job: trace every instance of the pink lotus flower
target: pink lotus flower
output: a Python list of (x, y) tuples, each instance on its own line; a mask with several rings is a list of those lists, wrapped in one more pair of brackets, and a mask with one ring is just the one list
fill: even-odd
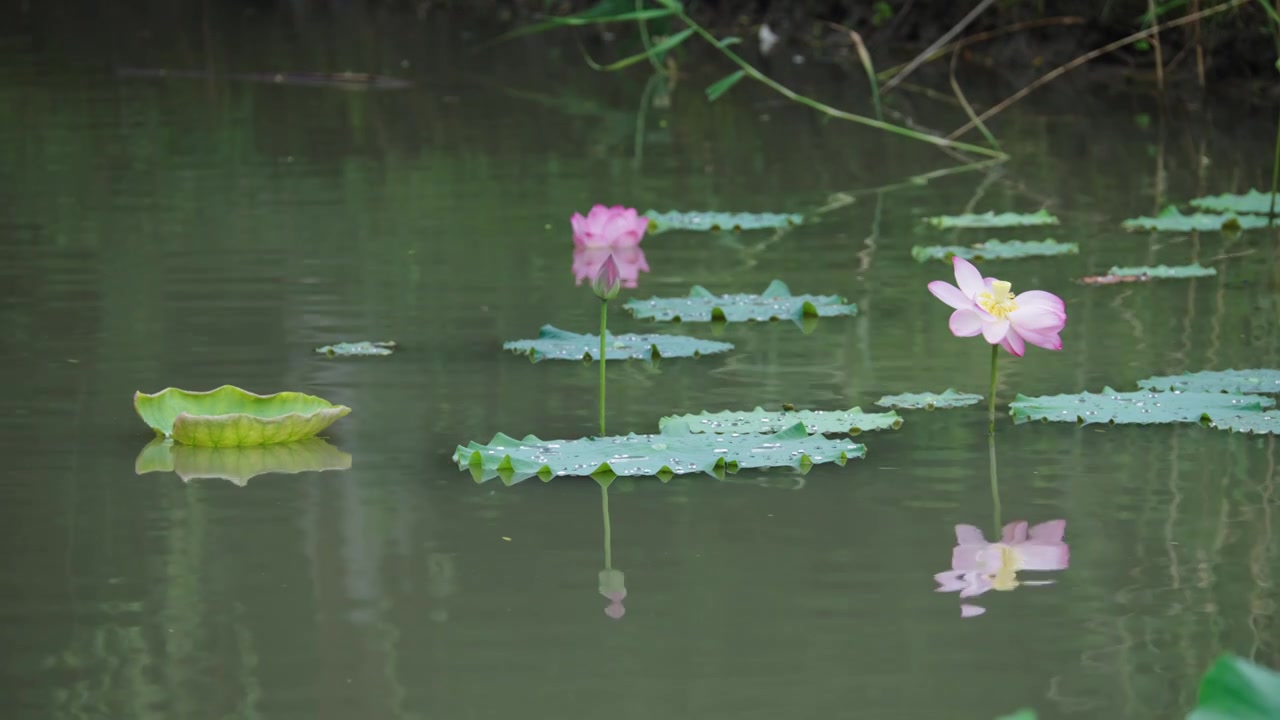
[(594, 281), (610, 256), (614, 258), (618, 271), (618, 278), (623, 288), (635, 288), (638, 284), (638, 276), (641, 271), (646, 272), (650, 270), (642, 250), (638, 247), (612, 249), (606, 248), (574, 248), (572, 269), (575, 276), (576, 285), (580, 285), (585, 281)]
[(1051, 350), (1061, 350), (1062, 342), (1059, 334), (1066, 324), (1065, 306), (1061, 298), (1049, 292), (1034, 290), (1014, 295), (1009, 282), (991, 278), (984, 278), (974, 265), (959, 257), (952, 257), (958, 287), (943, 281), (930, 282), (928, 288), (931, 293), (954, 309), (949, 322), (950, 330), (958, 337), (968, 337), (980, 334), (992, 345), (998, 344), (1014, 356), (1023, 356), (1027, 342)]
[(613, 299), (618, 295), (621, 285), (621, 280), (619, 267), (611, 252), (591, 282), (592, 291), (596, 296), (605, 301)]
[(571, 218), (576, 248), (628, 248), (637, 246), (642, 240), (648, 225), (648, 219), (639, 215), (635, 209), (618, 206), (608, 207), (598, 204), (593, 206), (586, 218), (579, 213), (574, 213)]
[[(1063, 541), (1066, 520), (1055, 520), (1029, 527), (1026, 521), (1005, 524), (1000, 542), (987, 543), (981, 530), (974, 526), (963, 524), (955, 526), (957, 545), (953, 550), (952, 569), (933, 576), (939, 584), (936, 592), (958, 592), (961, 598), (975, 597), (993, 589), (997, 591), (1010, 591), (1021, 585), (1040, 585), (1053, 584), (1050, 580), (1032, 581), (1018, 580), (1018, 571), (1063, 571), (1069, 566), (1069, 546)], [(980, 606), (961, 604), (961, 617), (971, 617), (982, 614), (986, 610)]]

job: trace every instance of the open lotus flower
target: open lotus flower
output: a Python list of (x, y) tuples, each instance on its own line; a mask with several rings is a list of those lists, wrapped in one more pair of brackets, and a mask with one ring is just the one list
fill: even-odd
[(587, 217), (575, 212), (571, 218), (575, 246), (579, 248), (622, 248), (635, 247), (641, 242), (648, 226), (648, 218), (639, 215), (634, 208), (625, 208), (621, 206), (608, 207), (598, 204), (593, 206)]
[(635, 288), (638, 284), (638, 276), (641, 271), (646, 272), (650, 270), (642, 250), (637, 246), (627, 248), (574, 248), (572, 269), (578, 286), (585, 281), (593, 281), (598, 275), (611, 255), (618, 268), (618, 278), (622, 288)]
[(1062, 342), (1059, 334), (1066, 324), (1067, 317), (1062, 299), (1049, 292), (1034, 290), (1014, 295), (1009, 282), (992, 278), (984, 278), (974, 265), (959, 257), (952, 257), (958, 287), (943, 281), (930, 282), (928, 286), (930, 292), (955, 310), (950, 317), (950, 329), (957, 337), (968, 337), (981, 334), (988, 343), (1000, 346), (1015, 356), (1023, 356), (1027, 342), (1051, 350), (1061, 350)]
[[(1064, 571), (1069, 565), (1069, 546), (1063, 541), (1066, 520), (1055, 520), (1029, 527), (1025, 520), (1004, 525), (1000, 541), (992, 543), (986, 541), (981, 530), (972, 525), (962, 524), (955, 526), (957, 544), (953, 550), (952, 569), (933, 576), (939, 584), (936, 592), (958, 592), (961, 598), (975, 597), (993, 589), (997, 591), (1010, 591), (1021, 585), (1040, 585), (1053, 584), (1050, 580), (1032, 581), (1020, 580), (1017, 576), (1018, 571)], [(971, 617), (984, 613), (985, 609), (976, 605), (961, 604), (962, 617)]]

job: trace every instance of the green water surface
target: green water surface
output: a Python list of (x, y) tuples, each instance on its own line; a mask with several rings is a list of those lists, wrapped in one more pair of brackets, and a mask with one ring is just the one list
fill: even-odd
[[(689, 61), (690, 78), (639, 123), (645, 75), (598, 75), (583, 66), (575, 44), (528, 41), (474, 53), (482, 34), (394, 17), (247, 17), (205, 6), (204, 12), (145, 17), (25, 15), (0, 28), (0, 551), (0, 690), (6, 718), (391, 718), (989, 718), (1029, 705), (1046, 718), (1178, 718), (1193, 704), (1197, 678), (1221, 650), (1276, 664), (1277, 441), (1199, 428), (999, 424), (1000, 522), (1066, 520), (1069, 568), (1018, 578), (1053, 581), (964, 599), (986, 613), (963, 619), (957, 594), (935, 592), (934, 574), (949, 569), (956, 524), (974, 524), (994, 538), (984, 405), (938, 412), (905, 411), (901, 431), (862, 434), (869, 456), (841, 467), (614, 482), (605, 501), (591, 480), (477, 484), (449, 460), (454, 446), (498, 433), (572, 439), (595, 431), (596, 366), (530, 361), (499, 350), (503, 341), (535, 336), (541, 324), (594, 333), (598, 301), (573, 280), (569, 215), (596, 202), (681, 210), (813, 212), (833, 194), (886, 186), (953, 162), (937, 150), (819, 118), (745, 83), (711, 106), (700, 89), (727, 70), (715, 60)], [(912, 245), (985, 241), (988, 233), (926, 230), (919, 218), (943, 213), (1052, 210), (1064, 224), (996, 235), (1080, 243), (1080, 255), (985, 265), (1021, 289), (1057, 292), (1070, 312), (1063, 350), (1004, 360), (1000, 396), (1070, 393), (1191, 370), (1278, 366), (1277, 237), (1124, 234), (1119, 221), (1197, 195), (1264, 187), (1270, 171), (1271, 119), (1209, 103), (1162, 118), (1148, 97), (1084, 95), (1067, 82), (1001, 116), (993, 128), (1016, 159), (1001, 169), (869, 193), (799, 229), (723, 235), (667, 232), (642, 244), (649, 270), (622, 298), (683, 294), (696, 283), (718, 292), (756, 292), (777, 277), (798, 293), (841, 294), (860, 307), (858, 317), (822, 319), (809, 335), (790, 322), (728, 326), (718, 338), (738, 347), (722, 357), (610, 365), (609, 430), (654, 432), (662, 415), (756, 407), (849, 408), (895, 392), (986, 390), (988, 345), (947, 332), (947, 309), (924, 290), (950, 268), (911, 259)], [(349, 471), (261, 475), (246, 484), (135, 472), (135, 457), (152, 436), (130, 408), (134, 390), (211, 389), (228, 382), (261, 393), (297, 389), (354, 408), (328, 435), (352, 459)], [(366, 93), (209, 78), (119, 78), (116, 66), (231, 72), (374, 71), (414, 80), (407, 90)], [(1101, 287), (1070, 282), (1117, 265), (1194, 263), (1218, 267), (1217, 277)], [(854, 76), (811, 64), (777, 69), (792, 85), (842, 106), (859, 103)], [(400, 343), (389, 358), (326, 359), (314, 347), (366, 338)], [(939, 130), (964, 123), (956, 108), (905, 95), (900, 106)], [(626, 589), (622, 616), (600, 592), (604, 569)], [(617, 308), (611, 331), (655, 332)], [(712, 327), (684, 324), (668, 331), (712, 338)]]

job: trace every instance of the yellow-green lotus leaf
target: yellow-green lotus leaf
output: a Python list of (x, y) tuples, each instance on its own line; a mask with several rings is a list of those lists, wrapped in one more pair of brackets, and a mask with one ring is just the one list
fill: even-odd
[(141, 419), (158, 434), (182, 444), (206, 447), (240, 447), (291, 442), (311, 438), (351, 411), (349, 407), (333, 404), (319, 397), (293, 392), (259, 395), (228, 384), (208, 392), (193, 392), (170, 387), (155, 394), (135, 392), (134, 407)]

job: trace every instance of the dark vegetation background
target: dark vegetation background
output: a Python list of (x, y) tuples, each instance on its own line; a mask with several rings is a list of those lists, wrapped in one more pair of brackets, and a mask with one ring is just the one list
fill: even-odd
[[(955, 26), (978, 2), (946, 0), (686, 0), (690, 14), (719, 33), (741, 35), (753, 45), (762, 22), (783, 39), (773, 55), (842, 61), (854, 58), (847, 33), (832, 24), (847, 27), (862, 34), (879, 66), (907, 59)], [(77, 0), (17, 0), (19, 20), (38, 22), (91, 18), (111, 23), (232, 13), (249, 17), (280, 14), (353, 14), (397, 24), (447, 22), (466, 27), (479, 39), (546, 15), (567, 15), (596, 5), (600, 0), (116, 0), (92, 4)], [(1159, 23), (1168, 22), (1221, 4), (1210, 0), (998, 0), (961, 33), (961, 37), (1018, 24), (1034, 25), (970, 48), (964, 59), (996, 70), (1023, 84), (1061, 63), (1150, 26), (1149, 11), (1154, 6)], [(1274, 96), (1279, 40), (1261, 3), (1277, 0), (1250, 0), (1210, 17), (1161, 33), (1162, 57), (1170, 83), (1197, 81), (1197, 47), (1203, 55), (1207, 84), (1249, 82), (1256, 90)], [(1153, 47), (1133, 45), (1089, 63), (1089, 72), (1112, 83), (1125, 79), (1154, 79), (1155, 55)], [(576, 31), (599, 35), (605, 30), (593, 29)], [(629, 40), (633, 32), (618, 33)]]

